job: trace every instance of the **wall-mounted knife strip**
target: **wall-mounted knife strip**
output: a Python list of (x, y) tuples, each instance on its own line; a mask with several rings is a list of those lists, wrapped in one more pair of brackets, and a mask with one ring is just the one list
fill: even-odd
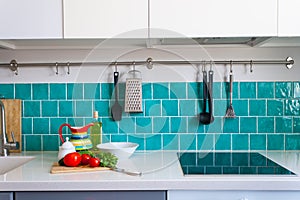
[(22, 133), (21, 135), (22, 129), (21, 117), (22, 109), (22, 101), (18, 99), (1, 99), (2, 103), (3, 102), (5, 109), (6, 128), (7, 136), (9, 141), (12, 142), (11, 132), (14, 132), (15, 140), (20, 143), (20, 148), (17, 150), (12, 150), (9, 152), (13, 153), (17, 153), (21, 152), (22, 148)]

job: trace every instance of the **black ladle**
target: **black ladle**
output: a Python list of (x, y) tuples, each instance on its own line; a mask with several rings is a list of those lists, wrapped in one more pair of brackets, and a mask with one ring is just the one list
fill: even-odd
[[(207, 73), (204, 69), (203, 71), (203, 110), (200, 114), (200, 123), (207, 125), (213, 122), (214, 121), (213, 112), (213, 89), (212, 91), (213, 83), (213, 72), (211, 69), (209, 72), (209, 82), (207, 82)], [(209, 112), (206, 111), (207, 104), (207, 100), (209, 100), (208, 104), (209, 106)]]

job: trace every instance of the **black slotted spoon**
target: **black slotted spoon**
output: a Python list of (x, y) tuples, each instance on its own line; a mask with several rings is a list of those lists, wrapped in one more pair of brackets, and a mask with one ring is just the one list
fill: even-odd
[(115, 100), (114, 104), (111, 108), (111, 112), (112, 118), (114, 121), (120, 121), (122, 117), (122, 108), (120, 104), (119, 105), (118, 96), (118, 81), (119, 73), (120, 72), (116, 71), (114, 73), (114, 84)]

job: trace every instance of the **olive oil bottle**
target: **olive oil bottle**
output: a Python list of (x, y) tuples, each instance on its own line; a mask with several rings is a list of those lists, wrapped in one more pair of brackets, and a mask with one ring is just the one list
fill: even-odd
[(92, 151), (98, 151), (97, 145), (102, 143), (102, 121), (101, 123), (98, 119), (98, 111), (94, 111), (93, 114), (94, 122), (93, 120), (94, 125), (92, 126), (91, 127), (91, 133), (90, 137), (92, 142), (93, 148), (92, 146)]

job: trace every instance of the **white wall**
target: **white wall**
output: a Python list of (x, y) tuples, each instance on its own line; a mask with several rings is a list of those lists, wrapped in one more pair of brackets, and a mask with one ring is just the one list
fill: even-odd
[[(0, 50), (0, 63), (9, 63), (12, 59), (16, 59), (18, 63), (27, 62), (76, 62), (107, 61), (135, 61), (146, 60), (149, 56), (156, 60), (252, 60), (284, 60), (289, 56), (293, 57), (295, 61), (293, 68), (289, 70), (283, 65), (253, 65), (254, 72), (250, 74), (250, 69), (249, 65), (234, 65), (233, 68), (236, 81), (300, 81), (300, 47), (278, 48), (252, 48), (248, 47), (212, 48), (208, 48), (204, 49), (200, 47), (185, 48), (171, 47), (163, 47), (166, 49), (148, 49), (143, 47), (129, 48), (109, 48), (103, 49), (99, 47), (92, 50)], [(55, 67), (24, 67), (19, 68), (19, 75), (15, 75), (6, 67), (0, 67), (0, 83), (7, 83), (42, 82), (113, 82), (113, 73), (114, 67), (100, 66), (70, 67), (71, 74), (67, 75), (67, 67), (59, 67), (59, 75), (55, 75)], [(197, 75), (197, 71), (201, 70), (201, 66), (183, 65), (169, 66), (155, 65), (153, 69), (149, 70), (144, 66), (136, 66), (136, 68), (142, 72), (143, 78), (143, 82), (192, 82), (197, 80), (197, 77), (201, 79), (201, 76)], [(215, 77), (216, 81), (223, 81), (228, 75), (229, 66), (221, 65), (212, 66), (215, 71)], [(119, 66), (118, 68), (121, 72), (121, 77), (124, 81), (127, 73), (133, 66)]]

